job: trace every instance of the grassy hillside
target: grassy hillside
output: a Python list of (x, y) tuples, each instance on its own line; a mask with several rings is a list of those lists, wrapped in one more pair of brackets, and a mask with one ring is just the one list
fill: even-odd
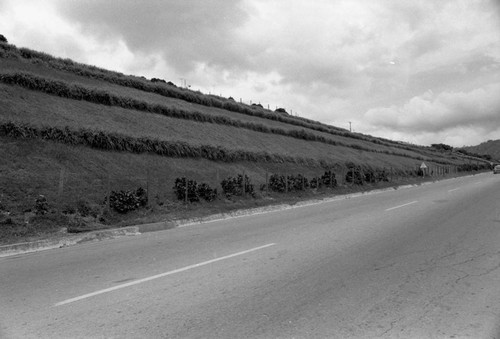
[[(465, 155), (412, 145), (355, 133), (306, 119), (243, 104), (230, 99), (205, 95), (161, 82), (152, 82), (142, 77), (124, 75), (26, 49), (0, 43), (0, 156), (3, 160), (0, 165), (0, 235), (10, 239), (14, 236), (25, 237), (47, 228), (56, 230), (64, 224), (75, 230), (179, 217), (186, 214), (206, 213), (304, 196), (328, 194), (417, 178), (419, 165), (424, 161), (429, 168), (428, 175), (446, 175), (481, 169), (486, 164)], [(130, 213), (118, 213), (116, 205), (141, 207)], [(142, 195), (136, 192), (137, 187), (145, 190), (146, 206)], [(201, 200), (194, 204), (183, 204), (191, 200)]]
[(500, 163), (500, 140), (490, 140), (488, 141), (475, 146), (463, 147), (462, 149), (470, 153), (482, 155), (487, 155), (491, 156), (492, 161), (499, 163)]

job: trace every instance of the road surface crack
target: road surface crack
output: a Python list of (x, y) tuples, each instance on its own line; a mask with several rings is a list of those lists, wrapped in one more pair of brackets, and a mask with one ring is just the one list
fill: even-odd
[(394, 329), (396, 323), (404, 319), (404, 317), (401, 317), (397, 319), (392, 321), (390, 324), (390, 328), (385, 331), (384, 332), (380, 334), (380, 336), (384, 336), (386, 334), (390, 332)]

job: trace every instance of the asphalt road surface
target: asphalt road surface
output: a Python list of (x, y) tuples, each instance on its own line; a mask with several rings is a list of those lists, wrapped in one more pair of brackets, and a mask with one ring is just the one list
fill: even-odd
[(500, 338), (500, 176), (488, 173), (410, 188), (387, 191), (274, 212), (85, 244), (66, 248), (0, 258), (0, 338), (371, 338)]

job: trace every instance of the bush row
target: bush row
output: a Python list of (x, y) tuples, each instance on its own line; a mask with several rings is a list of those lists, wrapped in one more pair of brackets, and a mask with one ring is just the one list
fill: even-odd
[[(333, 188), (337, 186), (337, 179), (335, 173), (326, 170), (322, 176), (309, 179), (301, 174), (284, 176), (284, 175), (273, 174), (269, 179), (269, 190), (276, 192), (286, 192), (301, 191), (310, 188), (314, 189), (326, 187)], [(381, 170), (380, 169), (374, 170), (370, 168), (362, 168), (348, 163), (346, 172), (345, 173), (345, 182), (357, 185), (362, 185), (365, 183), (375, 183), (383, 181), (389, 181), (389, 176), (385, 169)], [(261, 190), (266, 190), (265, 185), (261, 185)]]
[[(260, 186), (261, 191), (269, 191), (281, 193), (303, 191), (307, 189), (334, 188), (338, 186), (336, 175), (332, 170), (325, 171), (323, 175), (310, 179), (301, 174), (293, 175), (271, 174), (267, 183)], [(193, 202), (199, 202), (201, 197), (207, 201), (212, 201), (216, 199), (218, 191), (205, 184), (198, 185), (196, 181), (183, 178), (178, 178), (175, 180), (174, 191), (178, 200)], [(389, 176), (385, 169), (380, 169), (362, 168), (351, 163), (349, 168), (345, 171), (345, 182), (357, 185), (363, 185), (366, 183), (375, 183), (385, 181), (389, 181)], [(256, 197), (256, 193), (250, 179), (247, 175), (238, 174), (236, 177), (228, 177), (219, 182), (222, 189), (223, 195), (227, 198), (246, 195)], [(409, 174), (416, 176), (418, 172)]]
[[(420, 160), (425, 160), (421, 157), (417, 157), (402, 153), (387, 151), (377, 150), (357, 145), (351, 145), (335, 141), (313, 133), (303, 130), (286, 130), (278, 128), (271, 128), (261, 124), (240, 121), (222, 116), (217, 116), (205, 114), (195, 111), (188, 111), (172, 107), (168, 107), (160, 105), (153, 105), (143, 101), (111, 94), (105, 91), (80, 85), (71, 84), (61, 81), (37, 76), (29, 73), (21, 72), (14, 73), (4, 73), (0, 74), (0, 82), (13, 85), (18, 85), (32, 90), (36, 90), (66, 98), (89, 101), (89, 102), (111, 106), (118, 106), (127, 109), (132, 109), (152, 113), (159, 114), (170, 117), (195, 121), (212, 123), (247, 129), (254, 131), (279, 135), (290, 137), (302, 140), (319, 142), (331, 145), (348, 147), (363, 151), (379, 153), (405, 157)], [(443, 163), (447, 163), (437, 159), (433, 159), (434, 162)]]
[(1, 122), (0, 127), (0, 135), (17, 138), (32, 139), (40, 139), (53, 141), (71, 145), (82, 145), (102, 150), (115, 151), (122, 151), (134, 153), (151, 153), (169, 157), (202, 158), (214, 161), (229, 162), (247, 161), (254, 162), (292, 163), (315, 166), (329, 166), (325, 160), (319, 161), (312, 159), (275, 154), (265, 152), (254, 152), (208, 145), (193, 145), (178, 141), (165, 141), (148, 138), (135, 138), (119, 134), (85, 129), (72, 130), (67, 127), (63, 128), (53, 127), (36, 127), (25, 124), (9, 122)]
[[(278, 128), (270, 128), (262, 124), (241, 121), (221, 116), (217, 116), (205, 114), (198, 111), (189, 111), (176, 108), (150, 104), (146, 102), (121, 96), (113, 95), (106, 91), (75, 84), (70, 84), (66, 82), (37, 76), (33, 74), (24, 72), (17, 72), (15, 73), (6, 73), (0, 74), (0, 82), (13, 85), (18, 85), (33, 90), (41, 91), (50, 94), (56, 95), (60, 97), (88, 101), (94, 103), (131, 109), (164, 115), (170, 117), (196, 121), (212, 123), (244, 128), (259, 132), (276, 134), (311, 141), (316, 141), (334, 145), (340, 145), (350, 147), (352, 145), (343, 144), (303, 130), (286, 130)], [(362, 150), (371, 151), (371, 149), (364, 148)]]
[(491, 169), (491, 166), (487, 164), (482, 163), (480, 164), (462, 164), (458, 166), (458, 171), (461, 172), (469, 172), (473, 171), (486, 170)]
[[(178, 200), (189, 202), (198, 202), (202, 199), (208, 202), (215, 200), (218, 194), (217, 189), (214, 189), (205, 183), (199, 184), (194, 180), (190, 180), (184, 177), (182, 178), (176, 178), (173, 189)], [(234, 196), (242, 196), (247, 194), (255, 198), (254, 186), (250, 182), (249, 176), (239, 174), (237, 177), (229, 177), (225, 179), (220, 183), (223, 193), (226, 198), (230, 198)]]
[[(286, 176), (277, 174), (273, 174), (269, 177), (269, 181), (268, 183), (269, 187), (269, 191), (280, 192), (302, 191), (310, 187), (309, 181), (307, 178), (300, 174), (296, 176), (294, 175), (288, 175)], [(261, 190), (266, 189), (265, 186), (261, 186)]]
[[(94, 103), (131, 109), (164, 115), (170, 117), (201, 122), (205, 122), (244, 128), (259, 132), (275, 134), (311, 141), (316, 141), (334, 145), (338, 145), (339, 143), (321, 136), (302, 130), (286, 130), (278, 128), (270, 128), (262, 124), (241, 121), (222, 116), (218, 116), (206, 114), (196, 111), (189, 111), (172, 107), (168, 107), (157, 104), (150, 104), (144, 101), (112, 94), (106, 91), (101, 90), (81, 85), (72, 84), (62, 81), (40, 77), (30, 73), (22, 72), (4, 73), (0, 74), (0, 82), (8, 84), (21, 86), (31, 90), (41, 91), (50, 94), (65, 98), (88, 101)], [(341, 144), (345, 146), (350, 145)]]
[[(338, 187), (336, 175), (333, 171), (325, 171), (323, 175), (309, 179), (301, 174), (286, 176), (272, 173), (267, 184), (261, 185), (260, 190), (284, 193), (303, 191), (307, 189), (332, 188)], [(112, 191), (103, 199), (102, 204), (107, 205), (117, 212), (123, 214), (147, 206), (148, 200), (148, 192), (140, 186), (137, 190), (126, 190)], [(198, 184), (195, 180), (184, 178), (176, 178), (173, 189), (178, 200), (191, 203), (203, 200), (210, 202), (216, 200), (218, 196), (217, 190), (204, 183)], [(349, 168), (345, 172), (345, 182), (355, 185), (363, 185), (367, 183), (373, 183), (389, 181), (389, 173), (384, 169), (375, 169), (348, 164)], [(247, 175), (239, 174), (235, 177), (228, 177), (220, 182), (224, 197), (228, 198), (246, 196), (256, 197), (253, 184)], [(84, 202), (80, 200), (76, 209), (66, 206), (63, 213), (74, 213), (78, 211), (83, 217), (91, 215), (97, 218), (97, 214), (93, 215), (90, 207)], [(49, 207), (47, 199), (43, 194), (36, 197), (34, 209), (37, 215), (43, 215), (49, 213)], [(485, 168), (477, 164), (464, 164), (459, 167), (459, 171), (477, 171)], [(406, 171), (407, 176), (422, 176), (423, 172), (419, 169)]]
[(174, 85), (162, 84), (163, 81), (148, 82), (144, 77), (125, 76), (124, 74), (107, 70), (93, 66), (77, 63), (69, 59), (56, 58), (46, 53), (36, 51), (25, 48), (17, 48), (16, 46), (7, 44), (0, 44), (0, 57), (17, 57), (35, 63), (43, 62), (49, 67), (82, 76), (101, 80), (115, 84), (182, 100), (202, 105), (219, 108), (244, 114), (277, 121), (335, 135), (362, 140), (378, 144), (412, 151), (422, 153), (421, 147), (411, 147), (388, 139), (374, 138), (348, 132), (344, 129), (328, 125), (302, 117), (291, 117), (284, 115), (271, 113), (263, 109), (257, 105), (249, 106), (231, 100), (191, 91), (187, 89), (178, 88)]

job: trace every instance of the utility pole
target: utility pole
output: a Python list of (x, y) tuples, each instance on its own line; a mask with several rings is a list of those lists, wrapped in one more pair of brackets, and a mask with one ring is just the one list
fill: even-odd
[(349, 121), (350, 128), (350, 132), (352, 132), (352, 123), (353, 122)]
[(184, 78), (179, 78), (181, 81), (182, 86), (185, 88), (187, 88), (186, 83), (186, 79)]

